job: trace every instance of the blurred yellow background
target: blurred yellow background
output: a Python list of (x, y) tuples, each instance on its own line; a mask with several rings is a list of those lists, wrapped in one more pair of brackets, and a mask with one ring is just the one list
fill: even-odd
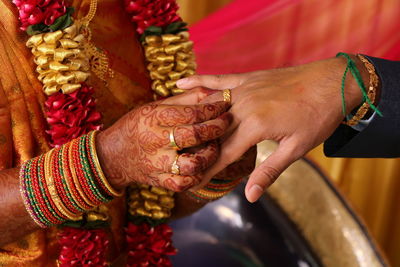
[[(335, 183), (350, 202), (354, 209), (361, 217), (364, 221), (393, 266), (400, 267), (400, 159), (358, 159), (326, 158), (323, 154), (321, 145), (306, 156), (318, 164), (322, 169)], [(187, 0), (176, 0), (180, 5), (180, 14), (187, 23), (192, 24), (200, 20), (209, 14), (228, 4), (232, 0), (203, 0), (199, 1)]]

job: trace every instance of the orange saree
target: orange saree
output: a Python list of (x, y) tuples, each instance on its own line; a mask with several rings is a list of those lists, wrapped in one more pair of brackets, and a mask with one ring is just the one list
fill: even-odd
[[(37, 79), (31, 53), (24, 44), (28, 38), (25, 32), (19, 30), (17, 10), (10, 0), (0, 0), (0, 155), (0, 170), (18, 166), (22, 162), (49, 150), (45, 132), (47, 125), (44, 114), (44, 96), (41, 83)], [(87, 83), (95, 88), (95, 96), (97, 100), (97, 110), (103, 114), (102, 123), (106, 128), (127, 112), (138, 105), (151, 101), (152, 94), (140, 46), (133, 26), (123, 9), (122, 0), (99, 0), (97, 13), (91, 24), (93, 43), (107, 53), (114, 76), (105, 82), (92, 75)], [(37, 231), (19, 240), (0, 248), (0, 266), (56, 266), (56, 260), (58, 256), (58, 248), (56, 238), (57, 228)], [(124, 221), (125, 210), (122, 199), (117, 199), (109, 204), (111, 219), (111, 260), (117, 257), (121, 252), (123, 243), (122, 228)], [(85, 16), (89, 7), (89, 0), (73, 0), (72, 5), (75, 9), (74, 17), (79, 18)]]

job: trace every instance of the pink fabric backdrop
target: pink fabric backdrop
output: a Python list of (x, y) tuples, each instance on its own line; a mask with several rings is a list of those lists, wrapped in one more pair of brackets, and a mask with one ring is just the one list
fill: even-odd
[(216, 74), (224, 73), (241, 72), (298, 64), (333, 56), (339, 51), (359, 53), (391, 59), (400, 59), (400, 0), (358, 0), (354, 1), (344, 0), (237, 0), (191, 27), (191, 37), (195, 44), (195, 50), (199, 67), (197, 72)]

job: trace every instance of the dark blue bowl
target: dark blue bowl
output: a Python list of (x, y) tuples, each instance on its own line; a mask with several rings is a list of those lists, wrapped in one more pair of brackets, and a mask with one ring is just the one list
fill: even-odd
[(252, 204), (247, 201), (244, 196), (244, 183), (233, 192), (227, 196), (206, 206), (202, 209), (188, 217), (174, 221), (171, 225), (174, 230), (174, 244), (179, 250), (178, 255), (171, 257), (174, 267), (228, 267), (293, 266), (322, 266), (296, 227), (276, 204), (267, 195), (256, 203)]

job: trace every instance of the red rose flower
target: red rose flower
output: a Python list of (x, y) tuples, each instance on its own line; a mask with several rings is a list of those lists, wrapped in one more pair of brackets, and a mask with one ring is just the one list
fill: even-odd
[(50, 136), (50, 144), (54, 147), (62, 145), (76, 138), (93, 130), (99, 130), (101, 127), (100, 122), (101, 118), (101, 114), (95, 110), (96, 104), (93, 96), (94, 90), (93, 88), (83, 84), (81, 88), (69, 94), (56, 93), (52, 95), (46, 100), (45, 105), (47, 109), (46, 116), (47, 114), (47, 121), (50, 128), (47, 132)]
[(101, 229), (89, 230), (67, 227), (66, 226), (59, 235), (59, 242), (61, 246), (61, 252), (58, 260), (60, 267), (85, 266), (108, 266), (106, 259), (106, 252), (108, 248), (108, 244), (107, 235), (105, 231)]
[(128, 13), (132, 15), (131, 20), (137, 24), (137, 30), (138, 34), (143, 34), (146, 28), (153, 26), (164, 27), (174, 22), (182, 20), (177, 14), (178, 6), (175, 0), (124, 0), (125, 4), (125, 8)]
[(162, 267), (171, 267), (172, 265), (168, 256), (177, 254), (177, 250), (173, 247), (171, 238), (172, 236), (172, 229), (167, 224), (163, 224), (153, 227), (146, 224), (137, 225), (130, 223), (126, 229), (127, 243), (129, 251), (128, 254), (128, 261), (127, 266), (130, 267), (155, 266)]
[(13, 0), (13, 2), (17, 7), (19, 11), (19, 18), (21, 22), (20, 30), (25, 30), (31, 25), (43, 23), (49, 26), (53, 24), (56, 19), (66, 13), (66, 8), (64, 0)]

